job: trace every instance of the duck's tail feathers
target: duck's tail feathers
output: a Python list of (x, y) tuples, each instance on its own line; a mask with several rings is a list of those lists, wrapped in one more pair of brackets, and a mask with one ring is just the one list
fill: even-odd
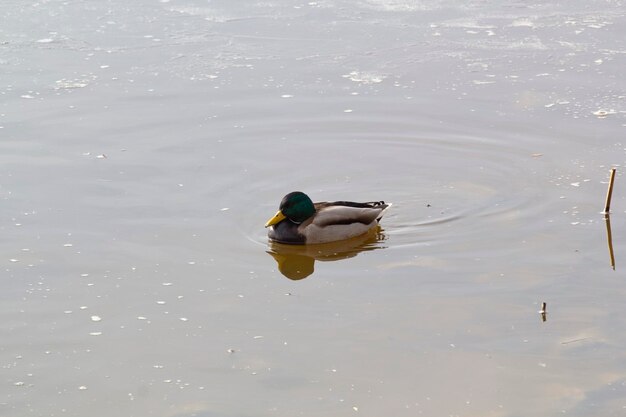
[(376, 220), (378, 221), (376, 222), (380, 222), (384, 214), (393, 204), (391, 203), (386, 203), (383, 201), (379, 201), (381, 202), (376, 202), (378, 203), (377, 206), (384, 206), (383, 210), (379, 213), (379, 215)]

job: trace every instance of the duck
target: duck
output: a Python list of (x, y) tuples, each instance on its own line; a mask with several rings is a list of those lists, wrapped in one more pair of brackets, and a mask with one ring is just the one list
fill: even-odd
[(266, 222), (265, 227), (269, 229), (268, 234), (269, 240), (280, 243), (301, 245), (325, 243), (348, 239), (367, 233), (373, 228), (377, 226), (384, 213), (392, 204), (382, 201), (366, 202), (362, 203), (347, 201), (321, 202), (314, 203), (308, 195), (300, 191), (293, 191), (284, 196), (280, 203), (278, 212)]

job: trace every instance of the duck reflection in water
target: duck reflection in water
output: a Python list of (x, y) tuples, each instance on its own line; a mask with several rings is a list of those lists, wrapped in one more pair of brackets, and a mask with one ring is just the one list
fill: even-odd
[(315, 261), (337, 261), (357, 256), (361, 252), (385, 248), (378, 243), (387, 240), (383, 230), (380, 226), (376, 226), (367, 233), (350, 239), (327, 243), (307, 245), (297, 245), (283, 244), (271, 241), (269, 243), (269, 250), (266, 252), (271, 255), (277, 262), (279, 271), (286, 277), (292, 280), (298, 280), (303, 279), (313, 274)]

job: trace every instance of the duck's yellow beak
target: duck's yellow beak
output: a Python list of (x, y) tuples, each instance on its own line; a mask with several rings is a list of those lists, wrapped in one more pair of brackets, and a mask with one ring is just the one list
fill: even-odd
[(286, 218), (284, 214), (279, 210), (271, 219), (269, 219), (265, 225), (266, 228), (270, 226), (274, 225), (278, 223)]

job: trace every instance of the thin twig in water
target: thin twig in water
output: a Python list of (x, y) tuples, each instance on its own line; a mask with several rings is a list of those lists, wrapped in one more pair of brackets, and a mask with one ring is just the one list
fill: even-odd
[(604, 211), (604, 213), (609, 213), (613, 188), (616, 171), (616, 168), (612, 168), (611, 170), (609, 184), (606, 199)]

